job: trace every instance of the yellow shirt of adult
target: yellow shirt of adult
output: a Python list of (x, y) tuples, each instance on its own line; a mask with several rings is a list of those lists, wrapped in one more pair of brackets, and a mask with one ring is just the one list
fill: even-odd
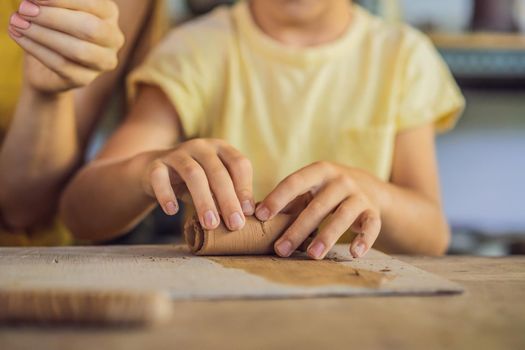
[(390, 178), (396, 133), (433, 122), (438, 130), (445, 130), (453, 126), (464, 105), (464, 100), (448, 69), (431, 43), (423, 34), (403, 24), (388, 24), (354, 4), (351, 24), (345, 33), (335, 41), (321, 46), (306, 48), (288, 47), (265, 35), (254, 22), (246, 2), (240, 2), (232, 8), (220, 8), (201, 18), (173, 30), (130, 77), (129, 86), (132, 99), (138, 84), (143, 83), (159, 86), (172, 102), (178, 112), (186, 135), (190, 137), (209, 137), (225, 139), (252, 160), (254, 171), (254, 192), (256, 200), (260, 200), (286, 176), (306, 165), (319, 160), (331, 161), (366, 170), (386, 181)]
[[(0, 3), (0, 148), (17, 104), (22, 82), (23, 52), (15, 42), (8, 36), (7, 29), (10, 16), (18, 7), (21, 0), (2, 0)], [(72, 242), (71, 236), (67, 230), (57, 220), (51, 223), (25, 232), (15, 232), (9, 231), (0, 226), (0, 246), (36, 246), (59, 245), (68, 244)]]

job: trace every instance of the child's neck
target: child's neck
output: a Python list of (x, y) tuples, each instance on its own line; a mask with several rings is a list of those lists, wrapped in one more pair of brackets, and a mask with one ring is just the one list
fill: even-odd
[(322, 45), (333, 41), (342, 36), (347, 29), (351, 21), (351, 5), (348, 0), (338, 1), (332, 1), (332, 4), (313, 16), (306, 18), (291, 18), (281, 13), (276, 13), (276, 8), (272, 8), (264, 4), (264, 0), (260, 1), (250, 1), (250, 10), (253, 18), (257, 26), (265, 33), (269, 36), (278, 41), (289, 46), (296, 47), (306, 47)]

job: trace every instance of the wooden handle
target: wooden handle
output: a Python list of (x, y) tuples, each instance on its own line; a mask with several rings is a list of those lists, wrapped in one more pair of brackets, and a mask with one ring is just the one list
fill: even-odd
[(264, 222), (258, 220), (252, 216), (246, 217), (246, 223), (242, 230), (235, 231), (231, 231), (226, 228), (222, 222), (215, 230), (206, 230), (202, 228), (197, 217), (192, 217), (185, 225), (184, 232), (186, 241), (192, 252), (197, 255), (249, 255), (272, 254), (274, 251), (273, 244), (291, 224), (295, 220), (293, 216), (282, 214), (278, 214), (271, 220)]
[(32, 323), (47, 324), (64, 323), (102, 325), (137, 326), (148, 326), (170, 320), (173, 310), (171, 301), (167, 295), (155, 292), (138, 292), (116, 291), (44, 289), (20, 290), (16, 289), (0, 289), (0, 322), (7, 323)]

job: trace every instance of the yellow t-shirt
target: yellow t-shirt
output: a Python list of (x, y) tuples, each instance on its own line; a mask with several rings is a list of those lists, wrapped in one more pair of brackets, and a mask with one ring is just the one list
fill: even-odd
[(232, 8), (220, 8), (203, 17), (173, 30), (149, 56), (145, 63), (132, 74), (129, 81), (130, 94), (133, 99), (138, 84), (143, 83), (159, 86), (173, 103), (179, 114), (186, 137), (209, 137), (225, 139), (249, 158), (254, 165), (254, 187), (256, 200), (261, 200), (283, 178), (302, 167), (318, 160), (331, 161), (366, 170), (384, 180), (388, 180), (391, 172), (395, 135), (402, 130), (433, 122), (439, 131), (452, 127), (464, 105), (464, 100), (448, 69), (428, 39), (416, 30), (404, 25), (388, 24), (354, 4), (352, 14), (353, 20), (345, 34), (331, 43), (311, 48), (292, 48), (280, 43), (264, 34), (254, 22), (246, 2), (240, 2)]

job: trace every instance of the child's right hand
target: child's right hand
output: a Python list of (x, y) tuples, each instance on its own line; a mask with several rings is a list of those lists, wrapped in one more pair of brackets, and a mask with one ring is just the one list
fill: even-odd
[[(252, 163), (237, 150), (223, 140), (217, 139), (194, 139), (181, 144), (174, 149), (166, 152), (151, 163), (143, 177), (143, 183), (146, 192), (157, 200), (167, 215), (175, 215), (178, 211), (178, 206), (176, 194), (181, 198), (183, 191), (189, 191), (201, 224), (208, 229), (216, 228), (219, 224), (221, 215), (229, 230), (239, 230), (245, 225), (245, 215), (254, 215), (254, 204), (252, 192)], [(217, 204), (220, 210), (220, 217)]]

